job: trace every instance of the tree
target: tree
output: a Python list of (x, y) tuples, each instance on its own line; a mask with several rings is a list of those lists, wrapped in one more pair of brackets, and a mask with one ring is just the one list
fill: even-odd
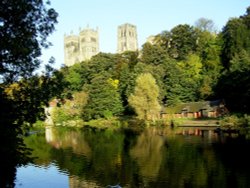
[(80, 63), (77, 63), (70, 67), (66, 67), (63, 69), (62, 70), (63, 73), (65, 78), (65, 82), (68, 83), (67, 91), (64, 92), (72, 92), (81, 91), (83, 87), (84, 84), (88, 83), (88, 82), (87, 78), (88, 74), (87, 64), (84, 62)]
[(166, 101), (167, 105), (175, 105), (182, 102), (197, 101), (198, 99), (200, 83), (202, 77), (201, 73), (202, 69), (202, 64), (200, 58), (196, 55), (192, 54), (188, 56), (187, 56), (185, 61), (173, 62), (168, 62), (165, 69), (166, 71), (166, 75), (164, 79), (165, 86), (166, 90)]
[[(9, 143), (4, 147), (0, 147), (0, 153), (2, 153), (2, 159), (0, 177), (0, 187), (14, 187), (15, 171), (15, 167), (28, 161), (26, 155), (28, 153), (19, 135), (24, 134), (23, 125), (36, 121), (37, 117), (41, 117), (44, 110), (41, 105), (46, 105), (51, 94), (50, 89), (55, 88), (55, 84), (46, 89), (45, 85), (49, 83), (54, 83), (52, 71), (47, 65), (47, 69), (50, 73), (44, 74), (40, 79), (36, 74), (34, 77), (34, 72), (39, 66), (41, 62), (38, 57), (41, 55), (41, 48), (46, 48), (51, 44), (47, 41), (47, 37), (54, 31), (54, 26), (57, 22), (57, 14), (55, 10), (51, 8), (46, 8), (50, 5), (48, 0), (46, 4), (41, 0), (37, 1), (33, 0), (26, 1), (4, 0), (0, 0), (0, 40), (1, 42), (0, 49), (0, 125), (1, 143)], [(5, 179), (6, 175), (13, 179)], [(46, 96), (46, 91), (49, 91)], [(14, 82), (19, 81), (18, 84)]]
[(159, 45), (157, 44), (153, 45), (149, 43), (145, 43), (143, 46), (142, 50), (141, 61), (146, 64), (158, 66), (157, 65), (163, 64), (168, 58), (167, 51)]
[(105, 75), (100, 75), (92, 79), (91, 82), (86, 89), (88, 94), (88, 101), (83, 111), (83, 116), (84, 120), (88, 120), (102, 118), (109, 118), (113, 116), (114, 115), (119, 115), (123, 112), (123, 108), (119, 92), (118, 91), (118, 86), (119, 82), (118, 80), (114, 80), (110, 78), (106, 75), (104, 74)]
[(57, 23), (57, 17), (58, 15), (55, 10), (51, 8), (49, 9), (44, 5), (43, 1), (25, 1), (5, 0), (0, 1), (0, 39), (1, 43), (0, 52), (0, 73), (2, 81), (11, 82), (18, 80), (21, 77), (26, 77), (31, 76), (34, 70), (38, 68), (41, 62), (38, 58), (41, 54), (41, 46), (46, 48), (51, 44), (45, 39), (51, 34), (54, 29), (54, 24)]
[(213, 21), (209, 19), (203, 18), (198, 19), (195, 23), (195, 27), (196, 27), (202, 31), (213, 32), (215, 32), (215, 26)]
[(153, 76), (149, 73), (143, 73), (138, 76), (136, 80), (136, 84), (133, 95), (131, 94), (128, 100), (130, 105), (134, 108), (137, 114), (139, 119), (144, 119), (146, 120), (153, 119), (153, 120), (159, 116), (160, 109), (160, 105), (158, 101), (159, 93), (159, 89)]
[(250, 68), (250, 55), (246, 52), (242, 51), (242, 53), (237, 54), (231, 61), (232, 64), (229, 70), (225, 71), (221, 77), (220, 78), (216, 89), (218, 97), (225, 99), (227, 106), (228, 107), (230, 111), (242, 113), (242, 112), (246, 113), (250, 113), (250, 107), (249, 103), (250, 99), (250, 74), (249, 76)]
[(249, 39), (250, 35), (250, 29), (247, 29), (247, 27), (244, 22), (243, 19), (239, 18), (235, 18), (228, 21), (221, 34), (222, 40), (223, 41), (222, 48), (222, 58), (223, 64), (226, 69), (230, 69), (230, 62), (236, 54), (240, 53), (243, 49), (244, 50), (250, 49), (250, 43), (248, 39)]
[(117, 56), (114, 54), (104, 53), (100, 53), (95, 56), (93, 56), (86, 66), (87, 66), (88, 70), (88, 75), (87, 77), (89, 81), (90, 81), (95, 78), (95, 77), (100, 75), (104, 73), (109, 75), (112, 76), (115, 74), (115, 67), (117, 60)]
[(245, 15), (241, 16), (238, 18), (234, 18), (229, 20), (226, 25), (223, 29), (220, 36), (221, 36), (222, 40), (222, 53), (221, 55), (224, 67), (227, 69), (231, 68), (230, 67), (230, 61), (237, 55), (243, 51), (247, 51), (250, 55), (250, 7), (248, 7)]
[(171, 30), (171, 33), (168, 45), (168, 52), (170, 57), (180, 60), (184, 60), (186, 57), (188, 55), (197, 51), (197, 45), (198, 35), (194, 27), (186, 24), (183, 25), (178, 25)]
[(85, 105), (87, 104), (88, 96), (86, 92), (82, 91), (78, 92), (75, 92), (72, 97), (71, 99), (64, 99), (64, 103), (59, 106), (55, 107), (52, 111), (52, 119), (54, 124), (60, 123), (58, 124), (60, 124), (70, 120), (77, 120), (81, 119)]

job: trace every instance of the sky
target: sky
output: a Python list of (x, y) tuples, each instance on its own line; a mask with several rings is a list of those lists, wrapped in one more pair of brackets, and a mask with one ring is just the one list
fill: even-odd
[(250, 0), (122, 0), (70, 0), (51, 0), (51, 6), (59, 13), (58, 22), (55, 27), (56, 29), (48, 39), (53, 45), (49, 49), (43, 50), (43, 54), (41, 58), (44, 63), (48, 62), (48, 60), (52, 55), (56, 60), (55, 68), (60, 68), (64, 62), (64, 47), (63, 43), (65, 34), (70, 34), (72, 31), (75, 35), (79, 33), (79, 28), (84, 28), (88, 27), (95, 29), (98, 27), (99, 31), (99, 44), (101, 52), (116, 53), (117, 43), (117, 27), (125, 23), (129, 23), (137, 26), (137, 30), (139, 47), (146, 42), (147, 37), (161, 33), (163, 31), (169, 31), (176, 26), (180, 24), (185, 24), (194, 25), (197, 20), (202, 17), (213, 20), (218, 32), (220, 31), (230, 18), (238, 17), (245, 14), (247, 8), (250, 4)]

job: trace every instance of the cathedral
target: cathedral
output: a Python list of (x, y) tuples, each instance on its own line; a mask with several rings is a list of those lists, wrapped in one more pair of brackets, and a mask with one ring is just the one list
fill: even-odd
[[(99, 34), (98, 27), (95, 31), (95, 29), (90, 29), (88, 26), (87, 28), (80, 30), (78, 35), (74, 35), (73, 33), (64, 36), (64, 64), (67, 66), (71, 66), (77, 63), (91, 59), (91, 57), (99, 53)], [(138, 46), (137, 33), (136, 26), (131, 24), (126, 23), (122, 25), (118, 26), (117, 35), (117, 53), (122, 53), (126, 51), (134, 51), (138, 50)]]
[(125, 51), (134, 51), (138, 50), (137, 32), (136, 28), (137, 27), (131, 24), (125, 23), (127, 24), (125, 24), (118, 26), (117, 39), (117, 53), (123, 53)]
[(83, 61), (88, 60), (93, 56), (99, 53), (99, 37), (98, 28), (95, 30), (88, 27), (86, 29), (80, 30), (79, 35), (73, 35), (73, 33), (64, 36), (64, 63), (66, 66), (70, 66), (76, 63), (82, 62)]

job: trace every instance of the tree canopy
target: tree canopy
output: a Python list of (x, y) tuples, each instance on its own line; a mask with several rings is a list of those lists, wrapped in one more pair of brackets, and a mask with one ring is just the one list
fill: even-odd
[[(148, 105), (145, 98), (151, 92), (157, 91), (157, 96), (158, 104), (170, 106), (185, 102), (210, 100), (217, 99), (225, 99), (230, 110), (249, 112), (247, 102), (249, 98), (249, 88), (248, 83), (243, 86), (239, 83), (246, 83), (249, 78), (247, 74), (249, 70), (249, 40), (245, 40), (249, 37), (249, 10), (246, 14), (238, 18), (230, 19), (220, 33), (216, 33), (213, 21), (205, 18), (198, 19), (194, 26), (186, 24), (181, 24), (176, 26), (169, 31), (164, 31), (155, 36), (153, 40), (144, 44), (140, 52), (125, 52), (121, 54), (113, 54), (101, 53), (95, 56), (89, 61), (78, 64), (71, 67), (67, 67), (64, 75), (68, 84), (66, 91), (75, 92), (88, 91), (90, 95), (89, 101), (94, 100), (85, 107), (85, 119), (94, 119), (98, 117), (105, 117), (104, 112), (110, 105), (110, 113), (117, 114), (111, 110), (111, 108), (117, 108), (107, 103), (112, 103), (110, 99), (112, 93), (114, 102), (120, 107), (120, 101), (124, 110), (118, 111), (126, 115), (136, 113), (141, 119), (150, 117), (140, 108), (157, 107), (156, 103)], [(107, 82), (108, 79), (117, 80), (118, 85), (115, 90)], [(237, 106), (232, 104), (242, 96), (242, 99)], [(231, 90), (230, 87), (237, 87), (237, 90)], [(155, 84), (154, 89), (147, 89)], [(244, 91), (245, 95), (236, 91)]]
[[(24, 133), (26, 128), (36, 121), (39, 118), (44, 118), (44, 108), (52, 97), (58, 97), (63, 87), (62, 80), (62, 72), (53, 70), (48, 64), (45, 68), (45, 72), (41, 77), (34, 73), (39, 67), (41, 63), (40, 57), (42, 48), (46, 48), (51, 45), (47, 40), (48, 36), (54, 31), (58, 14), (52, 7), (51, 9), (49, 0), (45, 3), (41, 0), (18, 1), (12, 0), (2, 0), (0, 3), (0, 40), (1, 42), (0, 49), (0, 125), (1, 143), (9, 143), (4, 147), (0, 147), (0, 153), (2, 153), (2, 158), (0, 180), (0, 187), (14, 187), (14, 181), (4, 179), (5, 175), (1, 172), (7, 173), (9, 177), (15, 177), (15, 166), (22, 163), (27, 162), (26, 154), (28, 153), (24, 146), (20, 135)], [(53, 63), (55, 59), (51, 59), (49, 63)]]
[(26, 77), (32, 75), (33, 71), (38, 68), (41, 62), (38, 58), (41, 54), (41, 46), (46, 48), (51, 44), (45, 39), (53, 32), (55, 23), (57, 23), (57, 19), (58, 13), (52, 8), (47, 8), (43, 2), (44, 1), (28, 1), (2, 0), (0, 3), (0, 39), (1, 43), (0, 52), (0, 70), (1, 80), (9, 82), (15, 81), (23, 77)]
[(161, 109), (160, 105), (158, 101), (159, 93), (159, 89), (154, 78), (153, 77), (150, 73), (143, 73), (145, 74), (141, 74), (137, 77), (136, 82), (135, 88), (133, 94), (131, 94), (128, 100), (130, 105), (134, 108), (136, 113), (137, 113), (139, 119), (146, 119), (146, 120), (150, 119), (154, 119), (159, 117), (160, 109)]

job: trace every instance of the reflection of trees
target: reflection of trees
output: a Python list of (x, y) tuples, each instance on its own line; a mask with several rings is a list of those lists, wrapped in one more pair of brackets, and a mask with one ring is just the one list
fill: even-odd
[(34, 158), (33, 162), (38, 165), (42, 165), (47, 166), (51, 163), (51, 157), (50, 155), (53, 148), (48, 144), (47, 144), (45, 139), (44, 138), (44, 134), (34, 134), (27, 137), (25, 137), (24, 142), (28, 148), (29, 148), (32, 150), (32, 154), (31, 157)]
[(98, 188), (101, 186), (98, 186), (95, 182), (91, 182), (83, 179), (81, 179), (75, 176), (71, 176), (70, 178), (69, 176), (69, 187), (72, 188), (86, 188), (84, 187), (89, 188)]
[(189, 136), (187, 137), (183, 136), (175, 136), (167, 139), (168, 143), (168, 148), (163, 154), (164, 159), (157, 178), (156, 182), (150, 182), (148, 186), (155, 187), (161, 187), (161, 183), (158, 182), (164, 182), (164, 187), (223, 187), (226, 180), (225, 177), (225, 170), (221, 162), (216, 159), (214, 151), (211, 145), (203, 144), (202, 140), (194, 142), (195, 136)]
[(131, 156), (136, 160), (140, 168), (140, 171), (143, 176), (147, 177), (156, 178), (160, 169), (163, 159), (162, 151), (164, 144), (164, 137), (160, 136), (161, 135), (156, 135), (156, 130), (154, 129), (146, 129), (138, 138), (137, 143), (130, 151)]
[(58, 129), (51, 127), (47, 127), (46, 130), (46, 139), (48, 143), (54, 147), (60, 149), (72, 148), (72, 149), (74, 153), (83, 155), (87, 157), (89, 157), (91, 154), (91, 149), (86, 141), (85, 142), (84, 135), (80, 133), (82, 132), (78, 132), (75, 130), (64, 129), (62, 128)]
[(129, 132), (124, 134), (120, 132), (105, 130), (106, 131), (95, 130), (65, 129), (61, 128), (53, 130), (53, 136), (48, 145), (43, 134), (32, 135), (24, 139), (26, 144), (34, 149), (32, 156), (40, 156), (34, 162), (40, 165), (46, 165), (52, 162), (58, 166), (60, 170), (68, 172), (70, 179), (70, 187), (104, 187), (108, 185), (114, 185), (118, 183), (123, 186), (129, 185), (131, 187), (199, 187), (230, 187), (230, 185), (235, 185), (235, 187), (246, 187), (250, 182), (248, 178), (250, 174), (245, 170), (250, 166), (248, 162), (249, 155), (243, 153), (244, 149), (242, 147), (247, 148), (250, 144), (241, 142), (235, 143), (235, 141), (212, 144), (208, 144), (207, 139), (203, 137), (182, 135), (174, 135), (164, 129), (153, 128), (145, 129), (138, 137)]
[(83, 131), (79, 129), (53, 128), (55, 129), (49, 129), (46, 131), (48, 135), (46, 136), (49, 142), (48, 143), (53, 146), (49, 153), (51, 160), (56, 162), (60, 169), (69, 172), (69, 176), (75, 176), (79, 178), (74, 182), (77, 184), (84, 184), (87, 182), (93, 182), (98, 181), (100, 184), (105, 186), (111, 184), (115, 184), (122, 181), (119, 181), (123, 175), (124, 171), (126, 171), (126, 167), (122, 166), (123, 160), (122, 156), (124, 135), (122, 133), (110, 131), (111, 130), (101, 131), (87, 130)]
[(0, 140), (0, 151), (1, 155), (0, 170), (0, 187), (11, 187), (9, 188), (15, 187), (16, 166), (17, 167), (27, 164), (30, 160), (30, 156), (29, 158), (28, 156), (30, 152), (29, 149), (25, 148), (22, 138), (18, 137), (17, 136), (15, 130), (11, 130), (11, 126), (7, 131), (5, 128), (1, 128), (1, 126), (5, 126), (0, 123), (0, 131), (1, 135)]
[(85, 136), (86, 140), (89, 144), (92, 150), (92, 154), (91, 158), (89, 162), (91, 165), (88, 172), (84, 172), (84, 176), (89, 179), (94, 177), (101, 181), (104, 185), (108, 185), (114, 183), (118, 183), (118, 181), (122, 175), (122, 157), (123, 147), (124, 135), (118, 132), (113, 131), (109, 130), (98, 132), (100, 131), (92, 131), (88, 130), (90, 131), (85, 132)]

